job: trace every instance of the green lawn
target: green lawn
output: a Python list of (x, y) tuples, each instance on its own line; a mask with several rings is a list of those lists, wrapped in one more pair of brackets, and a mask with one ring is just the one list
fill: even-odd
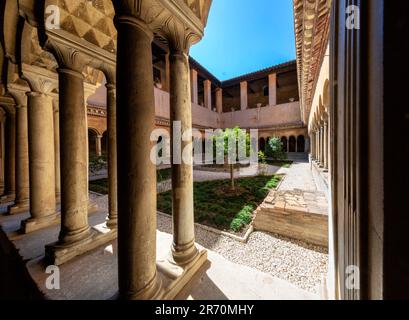
[[(276, 187), (281, 178), (280, 176), (259, 176), (253, 177), (236, 179), (236, 191), (230, 190), (230, 180), (223, 180), (200, 182), (194, 183), (194, 197), (195, 221), (205, 225), (211, 226), (223, 230), (228, 230), (238, 232), (251, 222), (253, 217), (253, 211), (260, 205), (267, 195), (269, 190)], [(172, 198), (171, 191), (159, 194), (157, 203), (159, 211), (169, 214), (172, 212)]]
[[(102, 194), (108, 194), (108, 179), (104, 178), (105, 179), (101, 179), (94, 181), (90, 181), (89, 184), (89, 189), (94, 192), (96, 192)], [(171, 169), (169, 168), (165, 169), (157, 170), (157, 181), (158, 183), (166, 180), (171, 179)]]
[[(275, 188), (281, 179), (281, 176), (276, 175), (272, 176), (261, 176), (235, 179), (236, 190), (232, 191), (230, 187), (230, 180), (223, 180), (200, 182), (194, 182), (194, 198), (195, 222), (196, 222), (223, 230), (239, 232), (245, 228), (252, 220), (253, 216), (253, 212), (263, 201), (271, 189)], [(164, 213), (171, 214), (172, 210), (172, 193), (169, 191), (157, 195), (157, 202), (158, 210)], [(97, 192), (103, 194), (108, 194), (108, 179), (102, 179), (95, 181), (91, 181), (89, 185), (91, 191)], [(171, 175), (171, 169), (166, 169), (157, 171), (158, 181), (163, 181), (169, 179)]]
[(293, 161), (287, 160), (266, 160), (267, 164), (281, 167), (286, 168), (290, 168), (293, 163)]

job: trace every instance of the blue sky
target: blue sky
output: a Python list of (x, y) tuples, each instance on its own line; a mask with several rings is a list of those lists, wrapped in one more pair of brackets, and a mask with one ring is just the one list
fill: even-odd
[(295, 59), (295, 45), (294, 34), (292, 0), (213, 0), (213, 2), (203, 40), (191, 48), (190, 55), (218, 78), (224, 80)]

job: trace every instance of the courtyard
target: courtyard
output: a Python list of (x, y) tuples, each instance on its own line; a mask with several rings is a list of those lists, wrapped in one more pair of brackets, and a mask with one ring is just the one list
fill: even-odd
[[(398, 188), (395, 182), (407, 178), (407, 167), (393, 165), (399, 157), (408, 154), (403, 134), (409, 117), (396, 100), (404, 90), (402, 43), (389, 40), (391, 34), (406, 34), (404, 10), (392, 9), (386, 1), (269, 0), (43, 0), (3, 0), (0, 12), (0, 267), (0, 299), (27, 300), (123, 300), (332, 299), (336, 300), (391, 299), (407, 296), (409, 260), (405, 254), (408, 223), (405, 188)], [(386, 22), (385, 15), (394, 13), (393, 23)], [(400, 143), (399, 149), (392, 146), (390, 140)]]

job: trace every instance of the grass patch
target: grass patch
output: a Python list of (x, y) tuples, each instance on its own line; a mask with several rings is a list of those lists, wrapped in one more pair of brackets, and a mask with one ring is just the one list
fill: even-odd
[[(235, 232), (240, 232), (253, 220), (253, 212), (262, 202), (268, 194), (270, 189), (276, 188), (282, 176), (275, 175), (273, 176), (261, 176), (235, 179), (236, 186), (236, 190), (232, 191), (230, 188), (230, 180), (223, 180), (199, 182), (194, 182), (194, 198), (195, 222), (210, 226), (222, 230), (227, 230)], [(169, 214), (172, 212), (172, 192), (168, 191), (157, 195), (157, 206), (159, 211)], [(108, 194), (108, 179), (100, 179), (95, 181), (90, 181), (89, 186), (90, 190), (102, 194)], [(171, 177), (171, 169), (157, 170), (158, 179), (166, 180)]]
[[(103, 178), (105, 179), (101, 179), (89, 182), (89, 188), (91, 191), (96, 192), (102, 194), (108, 194), (108, 178)], [(170, 168), (166, 169), (156, 170), (157, 177), (157, 181), (158, 183), (171, 179), (171, 169)]]
[(267, 164), (281, 167), (286, 168), (290, 168), (293, 163), (293, 161), (287, 160), (266, 160), (266, 162)]
[[(239, 232), (252, 221), (254, 209), (260, 205), (271, 189), (276, 187), (282, 177), (279, 176), (259, 176), (236, 179), (236, 190), (232, 191), (230, 188), (230, 180), (223, 180), (200, 182), (194, 182), (194, 206), (195, 222), (196, 222), (223, 230), (227, 230)], [(168, 191), (157, 196), (157, 200), (158, 210), (171, 215), (172, 209), (172, 192)]]

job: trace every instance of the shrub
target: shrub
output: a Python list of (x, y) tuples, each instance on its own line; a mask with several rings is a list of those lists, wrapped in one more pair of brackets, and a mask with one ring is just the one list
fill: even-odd
[(89, 171), (92, 173), (96, 173), (101, 170), (105, 168), (107, 168), (107, 160), (105, 155), (101, 156), (97, 156), (93, 154), (90, 154), (89, 157)]
[(214, 217), (214, 222), (218, 225), (225, 225), (227, 223), (227, 219), (226, 216), (222, 215), (218, 215)]
[(233, 231), (237, 232), (241, 230), (245, 225), (250, 223), (252, 220), (253, 205), (247, 205), (238, 213), (232, 221), (230, 225), (230, 227)]
[(241, 230), (244, 226), (243, 220), (235, 218), (237, 219), (233, 219), (232, 223), (231, 221), (230, 227), (233, 231), (237, 232)]
[(269, 140), (266, 147), (266, 153), (267, 157), (271, 158), (274, 160), (282, 160), (287, 159), (287, 155), (284, 151), (283, 149), (283, 145), (280, 138), (278, 137), (273, 137), (269, 139)]

